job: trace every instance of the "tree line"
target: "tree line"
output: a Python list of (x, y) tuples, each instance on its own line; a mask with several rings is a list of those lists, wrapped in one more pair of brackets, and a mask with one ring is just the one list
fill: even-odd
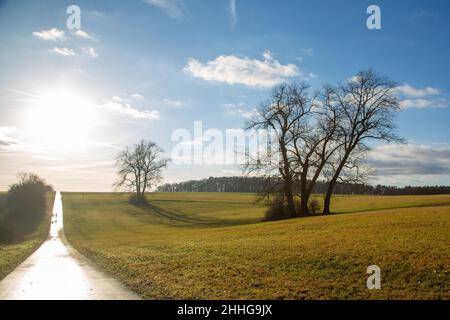
[[(226, 192), (249, 193), (260, 193), (264, 188), (264, 179), (257, 177), (244, 177), (237, 176), (233, 177), (210, 177), (206, 179), (192, 180), (176, 183), (167, 183), (162, 185), (157, 188), (157, 192)], [(359, 183), (337, 182), (335, 188), (335, 194), (354, 195), (422, 195), (445, 194), (450, 194), (450, 186), (408, 186), (402, 187), (379, 185), (374, 186), (363, 183)], [(313, 189), (313, 194), (325, 194), (328, 188), (328, 184), (323, 181), (317, 181)], [(300, 187), (298, 184), (293, 187), (295, 193), (299, 192)]]
[(259, 193), (262, 189), (263, 183), (263, 179), (258, 177), (210, 177), (207, 179), (193, 180), (177, 183), (167, 183), (158, 187), (157, 192), (234, 192), (255, 193)]

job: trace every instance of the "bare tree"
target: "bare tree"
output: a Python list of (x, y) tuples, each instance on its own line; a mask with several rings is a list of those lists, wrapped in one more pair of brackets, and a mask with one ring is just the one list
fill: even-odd
[[(365, 184), (369, 178), (373, 176), (374, 172), (371, 166), (366, 162), (368, 150), (367, 145), (361, 144), (356, 147), (348, 158), (342, 169), (337, 181), (349, 185)], [(323, 175), (326, 181), (330, 181), (336, 172), (337, 168), (341, 163), (346, 152), (344, 148), (339, 148), (332, 156), (326, 164), (323, 170)]]
[[(356, 150), (363, 150), (368, 148), (363, 144), (368, 140), (382, 140), (390, 142), (400, 142), (403, 140), (395, 134), (395, 114), (400, 110), (398, 99), (395, 94), (395, 90), (396, 84), (385, 77), (379, 75), (372, 70), (360, 71), (356, 76), (335, 88), (330, 90), (330, 103), (334, 105), (334, 108), (338, 109), (341, 116), (337, 130), (340, 148), (339, 153), (339, 157), (335, 158), (330, 164), (333, 170), (324, 202), (324, 214), (330, 213), (330, 208), (331, 198), (336, 183), (344, 170), (347, 170), (354, 166), (354, 162), (350, 161), (353, 154)], [(360, 167), (356, 165), (355, 169)]]
[(300, 215), (307, 215), (309, 212), (309, 200), (316, 182), (321, 175), (322, 171), (333, 155), (340, 148), (340, 143), (337, 139), (336, 134), (341, 117), (338, 109), (330, 102), (330, 91), (329, 87), (325, 87), (325, 89), (319, 97), (313, 96), (312, 105), (314, 117), (309, 121), (310, 125), (305, 130), (294, 130), (293, 134), (294, 138), (293, 148), (293, 152), (296, 158), (296, 162), (297, 166), (296, 170), (300, 185), (300, 196), (301, 200), (300, 207)]
[[(331, 101), (330, 88), (326, 87), (322, 94), (309, 95), (307, 84), (298, 85), (284, 85), (276, 88), (271, 101), (262, 108), (259, 113), (250, 123), (249, 128), (271, 128), (276, 134), (277, 153), (281, 161), (274, 162), (269, 159), (254, 159), (246, 169), (265, 173), (265, 181), (263, 197), (283, 189), (289, 211), (295, 210), (297, 215), (303, 216), (309, 213), (308, 203), (315, 184), (323, 169), (333, 154), (340, 147), (336, 135), (341, 116), (338, 109)], [(300, 197), (300, 205), (296, 209), (294, 204), (290, 207), (289, 192), (292, 192), (292, 200), (297, 192)], [(283, 94), (285, 96), (280, 103), (273, 98), (280, 98)]]
[(308, 86), (305, 84), (283, 84), (274, 88), (271, 98), (268, 102), (261, 106), (257, 114), (247, 123), (247, 129), (269, 129), (274, 133), (275, 139), (273, 147), (277, 149), (279, 161), (256, 159), (256, 161), (249, 161), (245, 167), (248, 172), (263, 172), (267, 178), (266, 190), (267, 194), (272, 193), (278, 186), (280, 181), (282, 181), (282, 189), (289, 213), (291, 217), (296, 216), (296, 209), (294, 199), (293, 185), (295, 178), (295, 172), (292, 167), (294, 159), (290, 146), (294, 140), (293, 132), (300, 134), (301, 130), (306, 128), (306, 119), (311, 110), (311, 102), (308, 98), (307, 92)]
[(162, 178), (162, 171), (167, 165), (170, 159), (162, 157), (163, 150), (153, 142), (142, 140), (140, 143), (132, 146), (128, 146), (116, 157), (116, 166), (118, 169), (118, 174), (119, 178), (115, 184), (116, 187), (123, 188), (130, 192), (135, 192), (137, 202), (145, 202), (145, 192), (155, 186)]
[[(371, 139), (400, 142), (403, 140), (395, 134), (394, 116), (399, 109), (399, 101), (395, 94), (395, 83), (371, 70), (359, 72), (355, 77), (336, 87), (326, 86), (320, 95), (309, 96), (306, 84), (284, 84), (275, 88), (269, 101), (260, 108), (258, 114), (248, 122), (247, 129), (271, 129), (275, 134), (275, 151), (278, 161), (274, 161), (270, 153), (266, 160), (258, 155), (256, 159), (250, 159), (245, 166), (246, 172), (262, 174), (265, 179), (264, 191), (261, 197), (268, 197), (272, 194), (281, 194), (291, 217), (308, 214), (309, 200), (318, 179), (322, 177), (327, 179), (328, 186), (324, 202), (324, 213), (329, 213), (331, 197), (337, 182), (363, 182), (370, 173), (364, 161), (368, 149), (364, 142)], [(294, 199), (298, 191), (301, 201), (297, 209)]]

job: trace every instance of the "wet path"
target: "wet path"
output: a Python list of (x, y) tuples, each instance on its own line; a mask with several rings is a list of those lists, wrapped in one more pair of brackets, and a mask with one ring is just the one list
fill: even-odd
[(65, 239), (63, 232), (63, 217), (61, 193), (56, 192), (52, 221), (49, 238), (28, 258), (0, 282), (0, 299), (140, 299), (137, 295), (125, 287), (118, 281), (98, 269), (87, 259), (70, 246)]

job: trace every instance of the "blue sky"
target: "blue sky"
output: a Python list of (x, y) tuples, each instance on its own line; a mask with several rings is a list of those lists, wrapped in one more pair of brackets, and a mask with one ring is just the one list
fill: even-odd
[[(175, 129), (184, 128), (192, 132), (196, 121), (202, 121), (204, 129), (215, 128), (220, 130), (242, 128), (246, 119), (260, 103), (267, 99), (272, 85), (284, 81), (308, 81), (313, 91), (324, 84), (345, 80), (360, 70), (370, 67), (398, 82), (403, 109), (398, 117), (398, 132), (409, 141), (404, 147), (375, 144), (369, 157), (378, 175), (370, 182), (402, 185), (450, 184), (449, 71), (450, 44), (448, 40), (450, 23), (446, 16), (450, 6), (447, 1), (286, 1), (229, 0), (40, 1), (0, 1), (0, 190), (14, 181), (16, 172), (35, 171), (61, 190), (110, 190), (114, 177), (113, 158), (121, 148), (145, 138), (155, 141), (164, 148), (169, 156), (176, 142), (170, 138)], [(180, 165), (172, 162), (165, 174), (165, 181), (169, 182), (208, 177), (239, 174), (239, 167), (231, 165)], [(66, 28), (66, 8), (73, 3), (81, 8), (81, 30), (75, 32)], [(367, 8), (371, 3), (381, 7), (381, 31), (366, 28)], [(69, 99), (68, 107), (57, 112), (43, 104), (58, 104)], [(38, 118), (41, 125), (32, 124)]]

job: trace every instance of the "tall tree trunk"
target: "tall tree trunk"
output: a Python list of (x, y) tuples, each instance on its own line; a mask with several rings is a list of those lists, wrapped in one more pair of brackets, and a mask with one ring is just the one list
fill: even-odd
[(323, 214), (330, 214), (331, 197), (333, 193), (334, 189), (334, 188), (342, 170), (345, 165), (352, 150), (352, 148), (344, 157), (333, 176), (333, 177), (330, 181), (324, 201), (324, 207)]
[(293, 196), (292, 187), (292, 182), (290, 166), (289, 160), (287, 154), (287, 150), (285, 145), (283, 141), (284, 141), (284, 135), (282, 139), (280, 142), (280, 147), (283, 159), (284, 185), (284, 190), (288, 208), (290, 218), (291, 217), (295, 217), (296, 215), (295, 205)]
[[(309, 199), (313, 191), (314, 186), (317, 181), (318, 177), (319, 179), (320, 174), (324, 167), (326, 163), (326, 159), (322, 159), (322, 160), (316, 171), (307, 188), (306, 194), (305, 196), (308, 200), (309, 202)], [(329, 209), (329, 204), (328, 207)]]
[(308, 164), (306, 164), (303, 168), (300, 177), (301, 196), (300, 213), (301, 216), (306, 216), (308, 213), (308, 207), (309, 195), (307, 185), (307, 176)]
[(145, 191), (147, 186), (148, 178), (146, 173), (144, 176), (143, 186), (141, 192), (141, 197), (140, 201), (144, 202), (145, 196)]
[(140, 202), (141, 194), (140, 190), (138, 189), (136, 189), (136, 201), (139, 202)]
[(141, 191), (140, 180), (140, 175), (135, 175), (136, 183), (136, 201), (139, 202), (140, 202)]
[(300, 214), (301, 216), (305, 216), (308, 215), (309, 212), (308, 207), (309, 195), (307, 195), (307, 192), (302, 192), (301, 199), (301, 203)]
[(327, 191), (324, 201), (324, 207), (323, 214), (330, 214), (330, 210), (331, 198), (333, 191), (335, 183), (336, 182), (332, 180), (329, 185)]
[(286, 181), (285, 179), (285, 194), (290, 217), (294, 217), (296, 216), (296, 212), (294, 200), (292, 190), (292, 181), (289, 180), (291, 179), (287, 179)]

